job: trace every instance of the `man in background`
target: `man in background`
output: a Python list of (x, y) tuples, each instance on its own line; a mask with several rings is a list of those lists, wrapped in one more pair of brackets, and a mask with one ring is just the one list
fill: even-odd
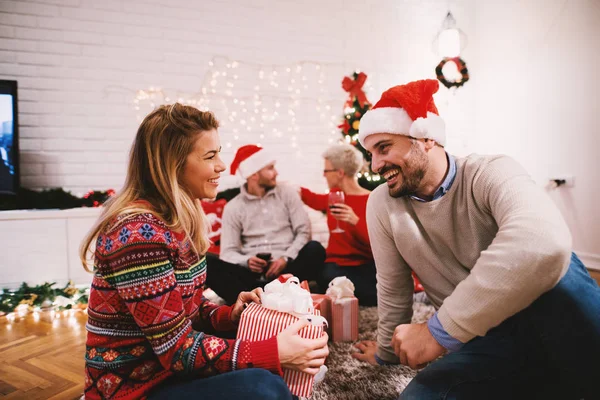
[(246, 145), (238, 149), (231, 166), (231, 173), (240, 175), (246, 182), (242, 185), (240, 194), (227, 203), (223, 212), (222, 221), (220, 257), (208, 256), (207, 285), (229, 303), (234, 303), (240, 291), (247, 291), (263, 285), (284, 273), (290, 273), (302, 280), (315, 280), (317, 270), (322, 268), (325, 258), (325, 250), (319, 242), (310, 241), (310, 220), (297, 191), (291, 186), (277, 183), (278, 172), (275, 167), (275, 157), (261, 147), (254, 145)]

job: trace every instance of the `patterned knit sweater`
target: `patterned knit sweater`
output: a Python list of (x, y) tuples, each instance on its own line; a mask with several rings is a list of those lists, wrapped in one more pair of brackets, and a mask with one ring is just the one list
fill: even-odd
[(171, 230), (154, 214), (119, 217), (107, 231), (98, 236), (95, 256), (95, 271), (89, 301), (87, 329), (85, 399), (144, 399), (151, 389), (172, 375), (182, 375), (202, 377), (243, 368), (259, 367), (281, 374), (276, 338), (255, 342), (222, 339), (197, 330), (210, 325), (216, 331), (234, 330), (236, 326), (230, 321), (231, 308), (227, 306), (216, 306), (203, 297), (203, 285), (206, 279), (206, 260), (198, 256), (183, 235)]

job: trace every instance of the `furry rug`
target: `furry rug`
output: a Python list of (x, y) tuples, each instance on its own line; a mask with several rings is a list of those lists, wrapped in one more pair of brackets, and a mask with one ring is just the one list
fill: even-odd
[[(329, 342), (330, 354), (326, 363), (328, 370), (323, 381), (316, 384), (311, 400), (345, 400), (396, 399), (416, 374), (411, 368), (399, 365), (395, 366), (372, 366), (361, 362), (351, 357), (351, 353), (355, 351), (351, 343), (335, 343)], [(376, 307), (360, 307), (359, 340), (375, 340), (378, 320)], [(425, 322), (434, 313), (434, 309), (424, 296), (415, 295), (413, 322)]]

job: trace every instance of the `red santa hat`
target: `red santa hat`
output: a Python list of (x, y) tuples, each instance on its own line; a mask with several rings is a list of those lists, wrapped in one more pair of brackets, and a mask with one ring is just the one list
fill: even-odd
[(245, 145), (238, 149), (232, 162), (230, 169), (232, 175), (236, 174), (236, 172), (244, 179), (246, 179), (264, 167), (275, 162), (275, 157), (261, 147), (256, 145)]
[(437, 80), (428, 79), (411, 82), (407, 84), (393, 87), (383, 93), (380, 100), (361, 118), (359, 129), (359, 141), (364, 147), (364, 141), (367, 136), (379, 133), (398, 134), (420, 139), (432, 139), (444, 147), (446, 142), (444, 121), (439, 115), (433, 99), (433, 94), (437, 92), (439, 85)]

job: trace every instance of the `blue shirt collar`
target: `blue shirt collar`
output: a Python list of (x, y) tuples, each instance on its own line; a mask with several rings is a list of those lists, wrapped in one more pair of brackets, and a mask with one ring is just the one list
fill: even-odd
[[(455, 161), (454, 157), (446, 152), (446, 156), (448, 161), (449, 166), (448, 171), (444, 180), (440, 186), (435, 192), (432, 199), (430, 201), (436, 200), (444, 196), (450, 189), (455, 179), (457, 171), (456, 161)], [(410, 196), (412, 199), (423, 202), (429, 201), (416, 196)]]

